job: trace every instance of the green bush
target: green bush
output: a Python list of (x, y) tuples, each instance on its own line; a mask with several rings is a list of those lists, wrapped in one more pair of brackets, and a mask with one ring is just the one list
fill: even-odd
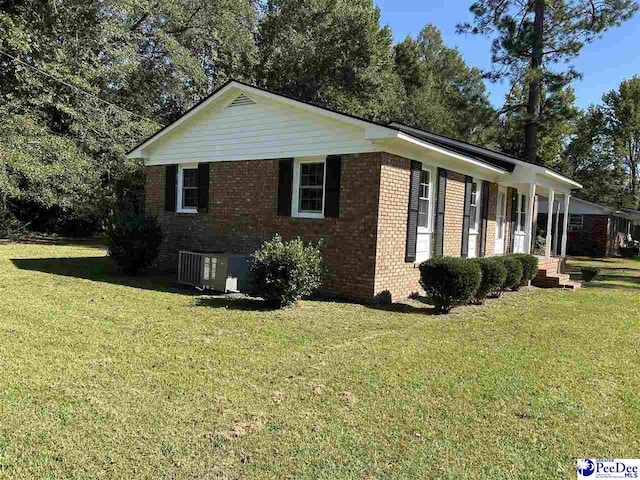
[(482, 276), (480, 267), (477, 262), (455, 257), (438, 257), (423, 262), (420, 266), (420, 282), (428, 297), (438, 311), (444, 313), (448, 312), (455, 306), (469, 303), (476, 293), (480, 285)]
[(592, 267), (586, 266), (585, 267), (581, 267), (581, 276), (583, 281), (587, 283), (592, 281), (593, 280), (598, 276), (600, 272), (600, 268), (596, 267)]
[(293, 304), (304, 296), (310, 295), (321, 285), (322, 275), (322, 257), (318, 245), (306, 244), (299, 238), (285, 242), (277, 234), (272, 240), (265, 242), (261, 248), (252, 255), (249, 264), (249, 283), (252, 290), (256, 295), (264, 298), (267, 303), (274, 307), (279, 308)]
[(482, 275), (481, 283), (474, 297), (474, 303), (478, 304), (482, 304), (487, 297), (500, 291), (504, 285), (507, 273), (504, 264), (498, 258), (492, 257), (486, 257), (484, 258), (478, 258), (471, 260), (479, 265)]
[(522, 280), (523, 268), (521, 262), (512, 256), (497, 257), (503, 264), (506, 270), (506, 274), (505, 281), (501, 289), (502, 291), (519, 289)]
[(538, 269), (538, 261), (537, 257), (529, 254), (521, 253), (517, 253), (509, 256), (519, 261), (522, 265), (522, 278), (520, 284), (522, 286), (524, 286), (536, 276)]
[(162, 232), (158, 220), (150, 214), (133, 215), (127, 214), (113, 216), (107, 225), (106, 233), (108, 241), (109, 253), (118, 267), (127, 274), (135, 275), (141, 270), (150, 266), (158, 255), (162, 239)]

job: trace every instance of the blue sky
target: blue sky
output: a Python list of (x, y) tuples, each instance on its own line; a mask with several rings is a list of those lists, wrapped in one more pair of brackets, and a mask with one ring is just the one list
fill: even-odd
[[(473, 20), (468, 8), (473, 0), (375, 0), (382, 13), (382, 23), (391, 25), (396, 42), (402, 40), (408, 35), (416, 36), (423, 26), (429, 23), (435, 24), (442, 32), (446, 44), (451, 47), (457, 47), (461, 52), (467, 64), (484, 69), (490, 69), (490, 40), (485, 37), (457, 35), (455, 31), (458, 22)], [(576, 102), (580, 107), (586, 107), (592, 103), (599, 103), (603, 93), (616, 88), (622, 80), (640, 72), (640, 14), (636, 14), (633, 18), (619, 27), (607, 31), (602, 38), (584, 48), (581, 54), (573, 63), (583, 75), (582, 79), (575, 82)], [(493, 104), (501, 107), (507, 84), (487, 84)]]

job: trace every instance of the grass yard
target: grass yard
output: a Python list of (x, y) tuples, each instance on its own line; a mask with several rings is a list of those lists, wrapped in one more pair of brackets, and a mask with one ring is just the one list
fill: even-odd
[(401, 478), (574, 478), (577, 457), (636, 458), (640, 449), (640, 261), (611, 259), (591, 263), (607, 268), (594, 284), (573, 292), (528, 288), (482, 307), (464, 307), (447, 316), (434, 316), (420, 303), (393, 306), (386, 310), (353, 304), (308, 301), (286, 311), (260, 311), (260, 303), (197, 295), (152, 278), (128, 279), (112, 275), (102, 247), (1, 244), (0, 255), (0, 478)]

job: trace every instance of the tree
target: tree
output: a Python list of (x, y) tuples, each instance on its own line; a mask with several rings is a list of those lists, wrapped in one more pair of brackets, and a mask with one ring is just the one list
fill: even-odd
[(513, 84), (525, 83), (527, 87), (527, 100), (520, 108), (526, 109), (524, 132), (524, 159), (535, 163), (538, 153), (538, 127), (545, 93), (566, 85), (579, 75), (571, 66), (557, 73), (552, 68), (569, 62), (578, 55), (584, 45), (593, 41), (607, 29), (621, 23), (633, 15), (638, 7), (634, 0), (476, 0), (469, 9), (475, 17), (473, 24), (466, 23), (458, 26), (460, 32), (495, 36), (492, 49), (492, 61), (497, 67), (490, 76), (495, 80), (508, 77)]
[[(576, 120), (580, 111), (575, 105), (575, 94), (573, 88), (568, 87), (554, 89), (543, 96), (538, 123), (537, 143), (538, 147), (537, 161), (543, 164), (557, 169), (566, 173), (570, 173), (570, 167), (566, 163), (564, 152), (567, 144), (574, 132)], [(523, 133), (528, 118), (525, 111), (519, 107), (528, 97), (528, 85), (513, 85), (502, 110), (499, 142), (501, 150), (514, 156), (521, 158), (525, 158), (525, 149)]]
[(629, 194), (631, 207), (637, 209), (640, 202), (639, 190), (640, 158), (640, 76), (634, 76), (630, 79), (625, 80), (621, 83), (617, 91), (613, 90), (604, 95), (602, 109), (604, 122), (612, 144), (613, 152), (616, 158), (623, 166), (629, 177)]
[(447, 47), (444, 43), (440, 31), (434, 25), (426, 25), (416, 39), (409, 37), (395, 46), (395, 70), (403, 82), (406, 94), (404, 98), (399, 120), (416, 127), (468, 141), (492, 146), (497, 131), (497, 118), (495, 110), (491, 107), (481, 73), (478, 69), (468, 67), (457, 49)]
[(369, 0), (269, 0), (264, 7), (264, 13), (259, 25), (258, 45), (260, 50), (260, 59), (256, 71), (256, 80), (264, 87), (291, 96), (356, 115), (379, 121), (386, 121), (394, 117), (399, 110), (402, 93), (402, 85), (393, 68), (392, 34), (389, 28), (380, 26), (380, 10)]
[(580, 112), (574, 122), (574, 134), (567, 146), (563, 156), (566, 162), (566, 172), (582, 184), (584, 188), (579, 191), (580, 197), (590, 201), (619, 208), (626, 205), (626, 176), (622, 163), (615, 155), (611, 137), (608, 131), (603, 110), (600, 106), (591, 106), (585, 112)]
[(69, 224), (88, 223), (92, 230), (127, 193), (140, 187), (141, 165), (126, 159), (124, 153), (137, 142), (199, 100), (230, 77), (250, 77), (256, 57), (255, 40), (256, 11), (252, 0), (72, 0), (45, 2), (37, 0), (12, 0), (0, 3), (0, 49), (18, 60), (0, 53), (0, 163), (4, 168), (0, 170), (0, 217), (13, 214), (37, 229), (67, 233)]

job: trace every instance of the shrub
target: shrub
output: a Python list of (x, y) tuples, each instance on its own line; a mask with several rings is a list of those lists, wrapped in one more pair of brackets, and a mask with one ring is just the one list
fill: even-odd
[(511, 290), (509, 289), (517, 290), (521, 283), (523, 270), (522, 263), (512, 256), (507, 256), (503, 257), (499, 257), (499, 259), (503, 264), (506, 270), (506, 274), (505, 281), (501, 289), (502, 291)]
[(304, 296), (310, 295), (320, 286), (322, 278), (322, 257), (319, 249), (320, 245), (305, 244), (300, 238), (285, 242), (277, 234), (272, 240), (265, 242), (261, 248), (252, 255), (249, 264), (249, 283), (252, 290), (257, 296), (261, 296), (272, 306), (279, 308), (293, 304)]
[(519, 261), (522, 265), (522, 277), (520, 285), (524, 286), (536, 276), (538, 269), (538, 259), (534, 256), (529, 254), (521, 253), (509, 255)]
[(503, 263), (497, 258), (488, 257), (484, 258), (478, 258), (471, 260), (479, 265), (482, 275), (481, 283), (474, 297), (474, 303), (478, 304), (482, 304), (487, 297), (500, 291), (505, 281), (507, 272)]
[(428, 297), (438, 311), (444, 313), (449, 312), (454, 306), (469, 303), (476, 293), (480, 285), (482, 276), (480, 267), (477, 262), (455, 257), (438, 257), (423, 262), (420, 266), (420, 282)]
[(593, 280), (598, 276), (600, 272), (600, 268), (596, 267), (592, 267), (584, 266), (586, 267), (581, 267), (581, 276), (583, 281), (587, 283), (592, 281)]
[(150, 266), (159, 254), (159, 250), (162, 240), (162, 232), (158, 220), (149, 213), (138, 215), (125, 214), (113, 216), (108, 223), (106, 231), (108, 241), (109, 253), (118, 267), (127, 274), (135, 275), (141, 270)]

